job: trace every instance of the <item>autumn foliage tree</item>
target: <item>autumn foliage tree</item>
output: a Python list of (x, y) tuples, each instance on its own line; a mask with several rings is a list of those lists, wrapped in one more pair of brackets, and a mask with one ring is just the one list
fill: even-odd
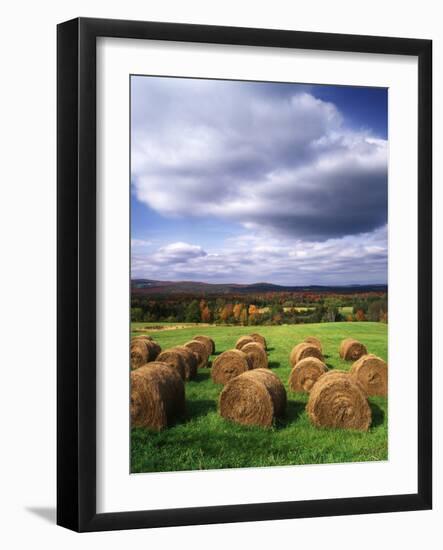
[(311, 292), (257, 292), (247, 295), (239, 292), (205, 293), (171, 292), (163, 295), (157, 291), (136, 287), (131, 294), (131, 321), (136, 322), (177, 322), (237, 324), (256, 326), (263, 325), (308, 323), (350, 321), (368, 321), (388, 323), (388, 297), (386, 291), (339, 293), (328, 291), (316, 294)]
[(248, 310), (249, 319), (252, 321), (254, 321), (258, 315), (258, 309), (254, 304), (250, 304)]
[(212, 318), (211, 312), (208, 306), (206, 305), (201, 311), (201, 318), (202, 322), (207, 323), (211, 322), (211, 318)]
[(237, 322), (241, 320), (240, 319), (242, 312), (243, 308), (243, 304), (239, 303), (238, 303), (234, 305), (233, 310), (233, 314), (234, 318)]
[(244, 326), (246, 326), (248, 323), (248, 316), (247, 309), (245, 308), (243, 308), (240, 315), (240, 323)]
[(220, 313), (220, 320), (226, 323), (233, 314), (233, 308), (232, 304), (226, 304), (223, 308)]
[(366, 319), (366, 317), (364, 312), (362, 309), (358, 309), (355, 315), (356, 319), (356, 321), (365, 321)]

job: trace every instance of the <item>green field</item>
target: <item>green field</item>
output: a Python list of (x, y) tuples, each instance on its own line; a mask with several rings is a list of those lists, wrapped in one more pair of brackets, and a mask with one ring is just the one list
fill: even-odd
[[(369, 399), (373, 415), (372, 428), (366, 433), (341, 430), (315, 428), (311, 425), (305, 412), (307, 395), (288, 392), (287, 414), (270, 429), (240, 426), (229, 422), (220, 417), (217, 411), (218, 397), (223, 387), (212, 383), (209, 368), (200, 370), (196, 379), (186, 384), (187, 416), (162, 432), (156, 433), (140, 428), (132, 430), (131, 445), (131, 472), (149, 472), (286, 465), (352, 462), (386, 460), (388, 454), (387, 399), (379, 397)], [(369, 352), (374, 353), (387, 360), (387, 325), (382, 323), (363, 322), (253, 327), (227, 327), (213, 326), (182, 328), (172, 330), (156, 331), (153, 335), (163, 349), (185, 343), (198, 333), (207, 335), (214, 339), (216, 344), (216, 355), (227, 349), (232, 348), (240, 335), (256, 331), (264, 335), (267, 340), (270, 367), (280, 378), (288, 391), (287, 381), (290, 371), (288, 356), (292, 347), (308, 335), (317, 336), (321, 340), (326, 363), (330, 368), (348, 370), (351, 364), (339, 359), (338, 348), (341, 339), (351, 336), (365, 343)], [(148, 323), (133, 323), (133, 334), (137, 334)]]

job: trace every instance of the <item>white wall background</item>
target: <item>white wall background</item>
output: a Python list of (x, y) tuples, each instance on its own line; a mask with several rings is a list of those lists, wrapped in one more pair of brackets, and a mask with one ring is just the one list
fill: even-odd
[[(347, 548), (356, 545), (359, 549), (426, 546), (437, 549), (442, 538), (440, 525), (443, 520), (443, 488), (438, 466), (443, 463), (441, 425), (443, 410), (440, 397), (443, 379), (439, 371), (441, 360), (441, 320), (434, 316), (435, 467), (434, 472), (434, 511), (334, 518), (314, 519), (77, 535), (54, 525), (55, 517), (55, 210), (56, 93), (55, 80), (56, 52), (55, 27), (58, 22), (78, 16), (100, 17), (294, 29), (301, 30), (430, 38), (434, 40), (434, 143), (435, 281), (442, 278), (442, 249), (438, 247), (443, 225), (437, 214), (443, 203), (442, 189), (443, 163), (437, 152), (443, 151), (443, 37), (441, 3), (436, 0), (389, 2), (378, 0), (355, 2), (340, 0), (319, 0), (309, 3), (279, 0), (268, 2), (229, 0), (209, 2), (201, 0), (167, 0), (155, 3), (132, 0), (67, 0), (58, 3), (41, 0), (39, 2), (17, 1), (5, 4), (2, 10), (1, 49), (0, 122), (2, 159), (0, 163), (0, 230), (2, 267), (0, 271), (0, 417), (1, 421), (0, 484), (0, 541), (8, 548), (21, 548), (27, 545), (74, 548), (80, 544), (86, 549), (102, 544), (111, 549), (131, 545), (167, 548), (175, 546), (212, 549), (249, 546), (268, 548), (280, 544), (301, 547)], [(434, 311), (443, 311), (442, 291), (434, 288)]]

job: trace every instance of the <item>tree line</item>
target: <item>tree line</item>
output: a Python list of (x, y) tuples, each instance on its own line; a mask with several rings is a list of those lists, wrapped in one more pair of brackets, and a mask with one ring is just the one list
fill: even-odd
[(271, 325), (350, 321), (374, 321), (388, 323), (388, 306), (386, 293), (373, 292), (363, 294), (318, 294), (314, 294), (267, 293), (263, 295), (203, 297), (184, 295), (174, 297), (133, 295), (131, 301), (131, 321), (136, 322), (177, 322), (208, 323), (234, 325)]

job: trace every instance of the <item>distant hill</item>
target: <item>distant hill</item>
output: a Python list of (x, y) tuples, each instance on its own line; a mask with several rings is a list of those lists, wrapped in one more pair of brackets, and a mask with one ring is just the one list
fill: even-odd
[(185, 281), (160, 281), (148, 279), (135, 279), (131, 281), (131, 287), (134, 293), (141, 294), (231, 294), (252, 294), (272, 292), (302, 292), (325, 293), (338, 293), (342, 294), (349, 293), (387, 292), (387, 285), (378, 284), (370, 285), (325, 286), (321, 285), (295, 286), (284, 286), (263, 282), (251, 284), (244, 284), (226, 283), (226, 284)]

